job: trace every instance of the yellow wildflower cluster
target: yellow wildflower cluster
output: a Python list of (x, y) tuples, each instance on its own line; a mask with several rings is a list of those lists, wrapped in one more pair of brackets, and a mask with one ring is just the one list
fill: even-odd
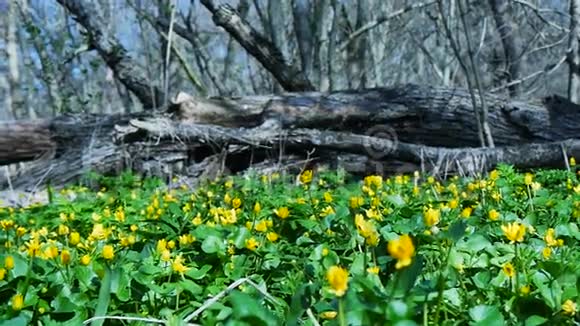
[(372, 246), (377, 246), (379, 242), (379, 234), (376, 229), (373, 223), (369, 220), (365, 220), (364, 216), (360, 214), (355, 214), (355, 224), (357, 228), (358, 232), (365, 240), (365, 244)]
[(400, 236), (396, 239), (390, 240), (387, 247), (389, 253), (393, 258), (397, 260), (396, 269), (400, 269), (408, 266), (412, 263), (412, 258), (415, 254), (415, 247), (412, 240), (410, 236), (406, 234)]

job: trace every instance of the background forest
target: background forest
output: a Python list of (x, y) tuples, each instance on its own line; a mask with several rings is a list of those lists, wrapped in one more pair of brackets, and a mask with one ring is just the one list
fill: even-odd
[[(576, 1), (538, 0), (493, 0), (485, 1), (451, 0), (420, 1), (382, 0), (232, 0), (227, 2), (258, 31), (274, 44), (288, 64), (302, 71), (313, 89), (322, 91), (365, 88), (410, 83), (438, 86), (467, 86), (479, 84), (483, 91), (525, 99), (552, 94), (569, 95), (575, 100), (578, 85), (568, 91), (570, 67), (577, 63), (578, 35), (574, 13), (578, 11)], [(214, 23), (208, 6), (215, 6), (225, 1), (163, 0), (0, 0), (0, 120), (48, 117), (70, 112), (113, 113), (139, 111), (143, 103), (128, 89), (126, 80), (115, 73), (101, 50), (90, 41), (97, 39), (115, 40), (110, 46), (128, 54), (132, 59), (131, 74), (145, 78), (151, 89), (158, 88), (171, 97), (181, 90), (194, 95), (242, 95), (280, 93), (284, 87), (225, 31)], [(74, 7), (92, 18), (76, 23), (67, 7)]]

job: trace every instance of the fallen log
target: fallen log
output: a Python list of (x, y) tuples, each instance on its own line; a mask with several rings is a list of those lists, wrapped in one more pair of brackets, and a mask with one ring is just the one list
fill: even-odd
[(0, 125), (0, 164), (35, 160), (33, 164), (10, 175), (0, 175), (0, 188), (8, 186), (30, 188), (48, 180), (55, 185), (76, 180), (91, 169), (106, 174), (129, 168), (140, 172), (166, 176), (178, 174), (196, 178), (208, 171), (207, 176), (214, 176), (226, 171), (239, 172), (262, 162), (276, 162), (283, 167), (285, 156), (304, 163), (299, 169), (314, 162), (361, 173), (408, 172), (413, 169), (429, 170), (434, 173), (479, 173), (503, 162), (526, 168), (531, 167), (563, 166), (567, 157), (579, 155), (580, 111), (578, 106), (556, 96), (533, 103), (516, 102), (490, 95), (486, 98), (489, 108), (489, 122), (497, 149), (478, 148), (477, 128), (468, 92), (462, 89), (437, 88), (412, 85), (398, 87), (324, 93), (315, 92), (274, 95), (200, 99), (183, 94), (177, 96), (167, 114), (145, 113), (126, 115), (65, 116), (43, 121), (22, 122)]

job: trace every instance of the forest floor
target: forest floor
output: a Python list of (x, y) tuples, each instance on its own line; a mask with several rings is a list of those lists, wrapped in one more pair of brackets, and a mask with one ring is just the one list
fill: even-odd
[[(359, 179), (340, 171), (315, 172), (308, 170), (297, 176), (276, 174), (229, 177), (209, 181), (197, 188), (169, 189), (161, 180), (125, 173), (117, 177), (94, 176), (90, 186), (74, 185), (49, 195), (46, 191), (34, 197), (38, 203), (20, 207), (0, 204), (0, 325), (59, 324), (76, 325), (95, 317), (148, 321), (182, 326), (184, 322), (208, 325), (320, 325), (435, 325), (458, 324), (485, 325), (523, 324), (528, 325), (577, 324), (580, 283), (580, 178), (573, 163), (570, 170), (540, 170), (524, 174), (505, 164), (481, 178), (453, 178), (443, 181), (419, 173), (389, 177), (371, 176)], [(24, 200), (27, 194), (4, 192), (5, 200)]]

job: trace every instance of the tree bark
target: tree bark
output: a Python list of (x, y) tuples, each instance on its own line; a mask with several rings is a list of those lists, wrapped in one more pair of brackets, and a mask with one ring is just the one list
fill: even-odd
[(160, 88), (152, 84), (154, 82), (147, 80), (145, 72), (129, 54), (128, 52), (114, 35), (110, 35), (106, 33), (107, 28), (104, 19), (97, 12), (94, 8), (94, 3), (87, 0), (57, 0), (59, 4), (65, 8), (73, 15), (75, 20), (86, 29), (90, 37), (90, 44), (99, 54), (109, 67), (114, 71), (115, 75), (141, 102), (145, 109), (150, 109), (160, 107), (165, 96)]
[(569, 10), (571, 21), (570, 25), (569, 44), (567, 58), (569, 69), (568, 94), (568, 99), (574, 103), (579, 103), (580, 97), (580, 19), (580, 0), (570, 0), (570, 5)]
[(293, 92), (308, 91), (314, 90), (314, 88), (308, 79), (300, 69), (287, 63), (283, 55), (276, 46), (257, 31), (246, 21), (242, 19), (236, 11), (231, 6), (224, 4), (217, 6), (210, 0), (201, 0), (201, 3), (212, 13), (214, 22), (218, 26), (222, 27), (233, 37), (256, 59), (271, 73), (285, 90)]
[[(504, 63), (508, 73), (507, 84), (520, 79), (520, 68), (522, 60), (518, 58), (517, 49), (517, 40), (514, 34), (513, 24), (513, 20), (509, 12), (509, 0), (489, 0), (490, 5), (492, 10), (497, 32), (500, 36), (502, 44), (504, 56)], [(519, 94), (519, 84), (514, 84), (508, 87), (509, 92), (511, 97), (517, 97)]]
[[(211, 98), (201, 99), (182, 94), (173, 101), (169, 114), (159, 115), (154, 114), (65, 116), (50, 120), (23, 122), (0, 126), (0, 164), (35, 160), (31, 166), (10, 177), (14, 187), (31, 187), (39, 184), (39, 180), (51, 180), (52, 185), (77, 179), (91, 169), (104, 173), (115, 173), (125, 168), (166, 176), (175, 173), (197, 177), (202, 171), (219, 170), (242, 171), (255, 164), (289, 158), (305, 160), (309, 158), (336, 167), (347, 161), (347, 170), (362, 173), (401, 172), (401, 161), (407, 170), (424, 167), (435, 173), (452, 172), (479, 173), (502, 162), (522, 167), (563, 166), (567, 156), (580, 156), (580, 141), (573, 139), (580, 135), (580, 107), (559, 96), (544, 98), (542, 102), (526, 103), (488, 95), (490, 126), (495, 136), (497, 148), (477, 148), (479, 143), (468, 90), (405, 85), (397, 87), (323, 93), (288, 93), (279, 95)], [(7, 177), (0, 175), (0, 188), (8, 184)]]

